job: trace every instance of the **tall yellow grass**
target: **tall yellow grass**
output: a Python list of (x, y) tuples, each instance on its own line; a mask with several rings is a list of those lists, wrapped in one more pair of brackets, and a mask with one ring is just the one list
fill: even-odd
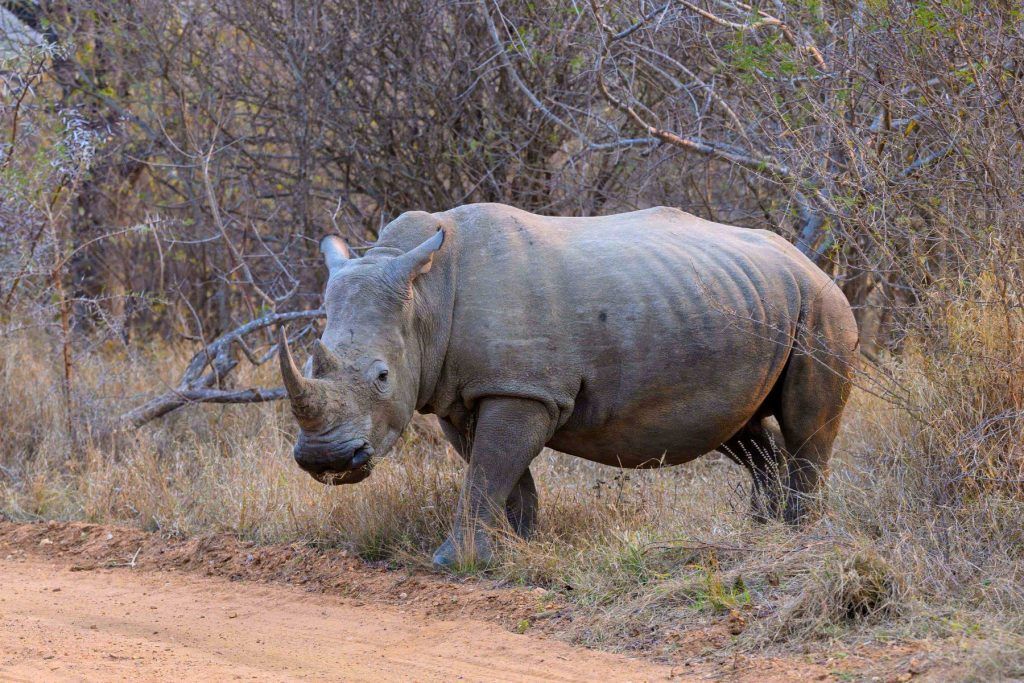
[[(909, 344), (902, 355), (875, 372), (896, 384), (910, 411), (862, 390), (855, 390), (836, 449), (824, 518), (804, 531), (748, 522), (746, 473), (718, 455), (664, 471), (625, 472), (546, 452), (534, 466), (543, 508), (537, 534), (526, 542), (504, 533), (497, 564), (488, 574), (557, 591), (578, 606), (566, 634), (576, 641), (618, 649), (673, 650), (677, 629), (738, 609), (751, 621), (735, 647), (787, 646), (805, 639), (885, 632), (890, 635), (998, 633), (1009, 639), (1024, 635), (1024, 498), (1020, 484), (1022, 418), (1017, 390), (1021, 327), (1000, 332), (984, 310), (949, 308), (945, 346)], [(188, 351), (158, 345), (137, 356), (115, 346), (80, 355), (76, 366), (75, 405), (76, 443), (65, 432), (58, 355), (41, 334), (8, 337), (0, 350), (0, 512), (15, 520), (54, 518), (127, 523), (174, 536), (224, 531), (263, 543), (293, 542), (346, 547), (365, 558), (424, 567), (449, 528), (463, 466), (427, 418), (416, 420), (397, 449), (360, 485), (325, 488), (300, 471), (291, 460), (294, 422), (281, 404), (225, 407), (192, 406), (136, 432), (97, 441), (89, 435), (103, 421), (171, 384)], [(275, 383), (269, 368), (238, 382)], [(1021, 665), (1024, 659), (1010, 657), (999, 671)]]

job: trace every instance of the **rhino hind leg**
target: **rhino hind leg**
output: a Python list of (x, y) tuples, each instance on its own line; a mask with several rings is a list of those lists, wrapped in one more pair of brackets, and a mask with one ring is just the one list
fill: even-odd
[(788, 453), (787, 499), (783, 517), (789, 524), (799, 524), (813, 518), (821, 508), (821, 485), (826, 475), (834, 441), (838, 433), (841, 416), (852, 387), (851, 373), (855, 359), (856, 335), (842, 329), (833, 321), (825, 320), (813, 337), (808, 333), (792, 354), (782, 377), (775, 414), (778, 420)]
[(778, 430), (761, 420), (754, 420), (718, 448), (732, 460), (747, 469), (751, 476), (751, 510), (754, 520), (761, 523), (781, 519), (786, 505), (787, 475), (787, 458), (782, 437)]
[(530, 471), (528, 467), (509, 495), (506, 505), (506, 516), (511, 526), (518, 536), (525, 539), (531, 535), (536, 523), (538, 507), (538, 496), (536, 487)]
[(821, 508), (821, 485), (828, 471), (828, 463), (838, 430), (841, 411), (828, 410), (828, 406), (812, 405), (810, 399), (791, 397), (788, 402), (790, 409), (784, 411), (779, 420), (789, 452), (788, 463), (787, 498), (783, 516), (788, 524), (800, 524), (814, 517)]

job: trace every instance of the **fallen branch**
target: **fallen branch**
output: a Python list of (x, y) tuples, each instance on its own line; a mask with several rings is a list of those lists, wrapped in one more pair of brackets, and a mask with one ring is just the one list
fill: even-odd
[[(239, 348), (251, 364), (259, 366), (276, 355), (278, 345), (274, 344), (260, 356), (256, 355), (244, 341), (244, 337), (260, 329), (297, 320), (312, 321), (326, 316), (323, 309), (268, 314), (222, 335), (195, 354), (187, 366), (177, 387), (154, 398), (142, 405), (121, 415), (116, 421), (120, 428), (137, 428), (188, 404), (202, 403), (240, 404), (280, 400), (287, 396), (283, 387), (265, 388), (229, 389), (224, 386), (226, 377), (240, 364), (234, 349)], [(299, 340), (313, 329), (312, 324), (308, 324), (289, 339), (289, 343)]]

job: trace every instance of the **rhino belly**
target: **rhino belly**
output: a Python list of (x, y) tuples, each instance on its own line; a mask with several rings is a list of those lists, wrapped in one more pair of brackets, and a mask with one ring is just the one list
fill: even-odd
[(689, 396), (671, 395), (648, 397), (610, 409), (606, 406), (596, 406), (584, 399), (577, 402), (572, 418), (555, 433), (548, 446), (561, 452), (604, 464), (630, 468), (646, 468), (685, 463), (714, 450), (748, 423), (761, 409), (765, 396), (759, 393), (733, 397), (725, 392), (711, 396)]

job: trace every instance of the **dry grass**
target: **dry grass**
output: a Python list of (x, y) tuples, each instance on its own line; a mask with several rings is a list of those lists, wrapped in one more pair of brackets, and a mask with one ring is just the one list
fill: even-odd
[[(577, 605), (564, 631), (574, 641), (607, 648), (671, 654), (681, 629), (720, 623), (730, 614), (742, 614), (745, 628), (731, 640), (735, 649), (786, 648), (810, 640), (956, 636), (998, 643), (999, 657), (978, 657), (977, 670), (1007, 672), (1019, 665), (1024, 622), (1024, 502), (1012, 482), (993, 481), (1008, 463), (1020, 461), (1019, 447), (997, 430), (987, 441), (975, 428), (991, 412), (978, 412), (979, 398), (954, 381), (955, 367), (924, 373), (935, 359), (910, 348), (895, 372), (913, 392), (918, 419), (865, 392), (856, 392), (837, 448), (824, 519), (799, 533), (780, 526), (753, 526), (747, 519), (747, 475), (717, 455), (666, 471), (626, 472), (547, 453), (534, 465), (543, 507), (538, 534), (527, 543), (507, 536), (490, 576), (546, 587)], [(423, 566), (448, 529), (463, 465), (426, 420), (416, 422), (398, 449), (361, 485), (331, 488), (317, 484), (291, 463), (292, 421), (282, 405), (188, 408), (154, 426), (102, 445), (89, 440), (88, 425), (135, 402), (173, 374), (183, 355), (157, 348), (148, 356), (130, 357), (120, 348), (87, 354), (77, 366), (78, 448), (65, 433), (58, 371), (41, 337), (9, 337), (0, 350), (0, 417), (5, 425), (0, 436), (0, 511), (15, 521), (48, 518), (122, 522), (177, 536), (224, 530), (260, 542), (294, 542), (347, 547), (367, 559)]]

